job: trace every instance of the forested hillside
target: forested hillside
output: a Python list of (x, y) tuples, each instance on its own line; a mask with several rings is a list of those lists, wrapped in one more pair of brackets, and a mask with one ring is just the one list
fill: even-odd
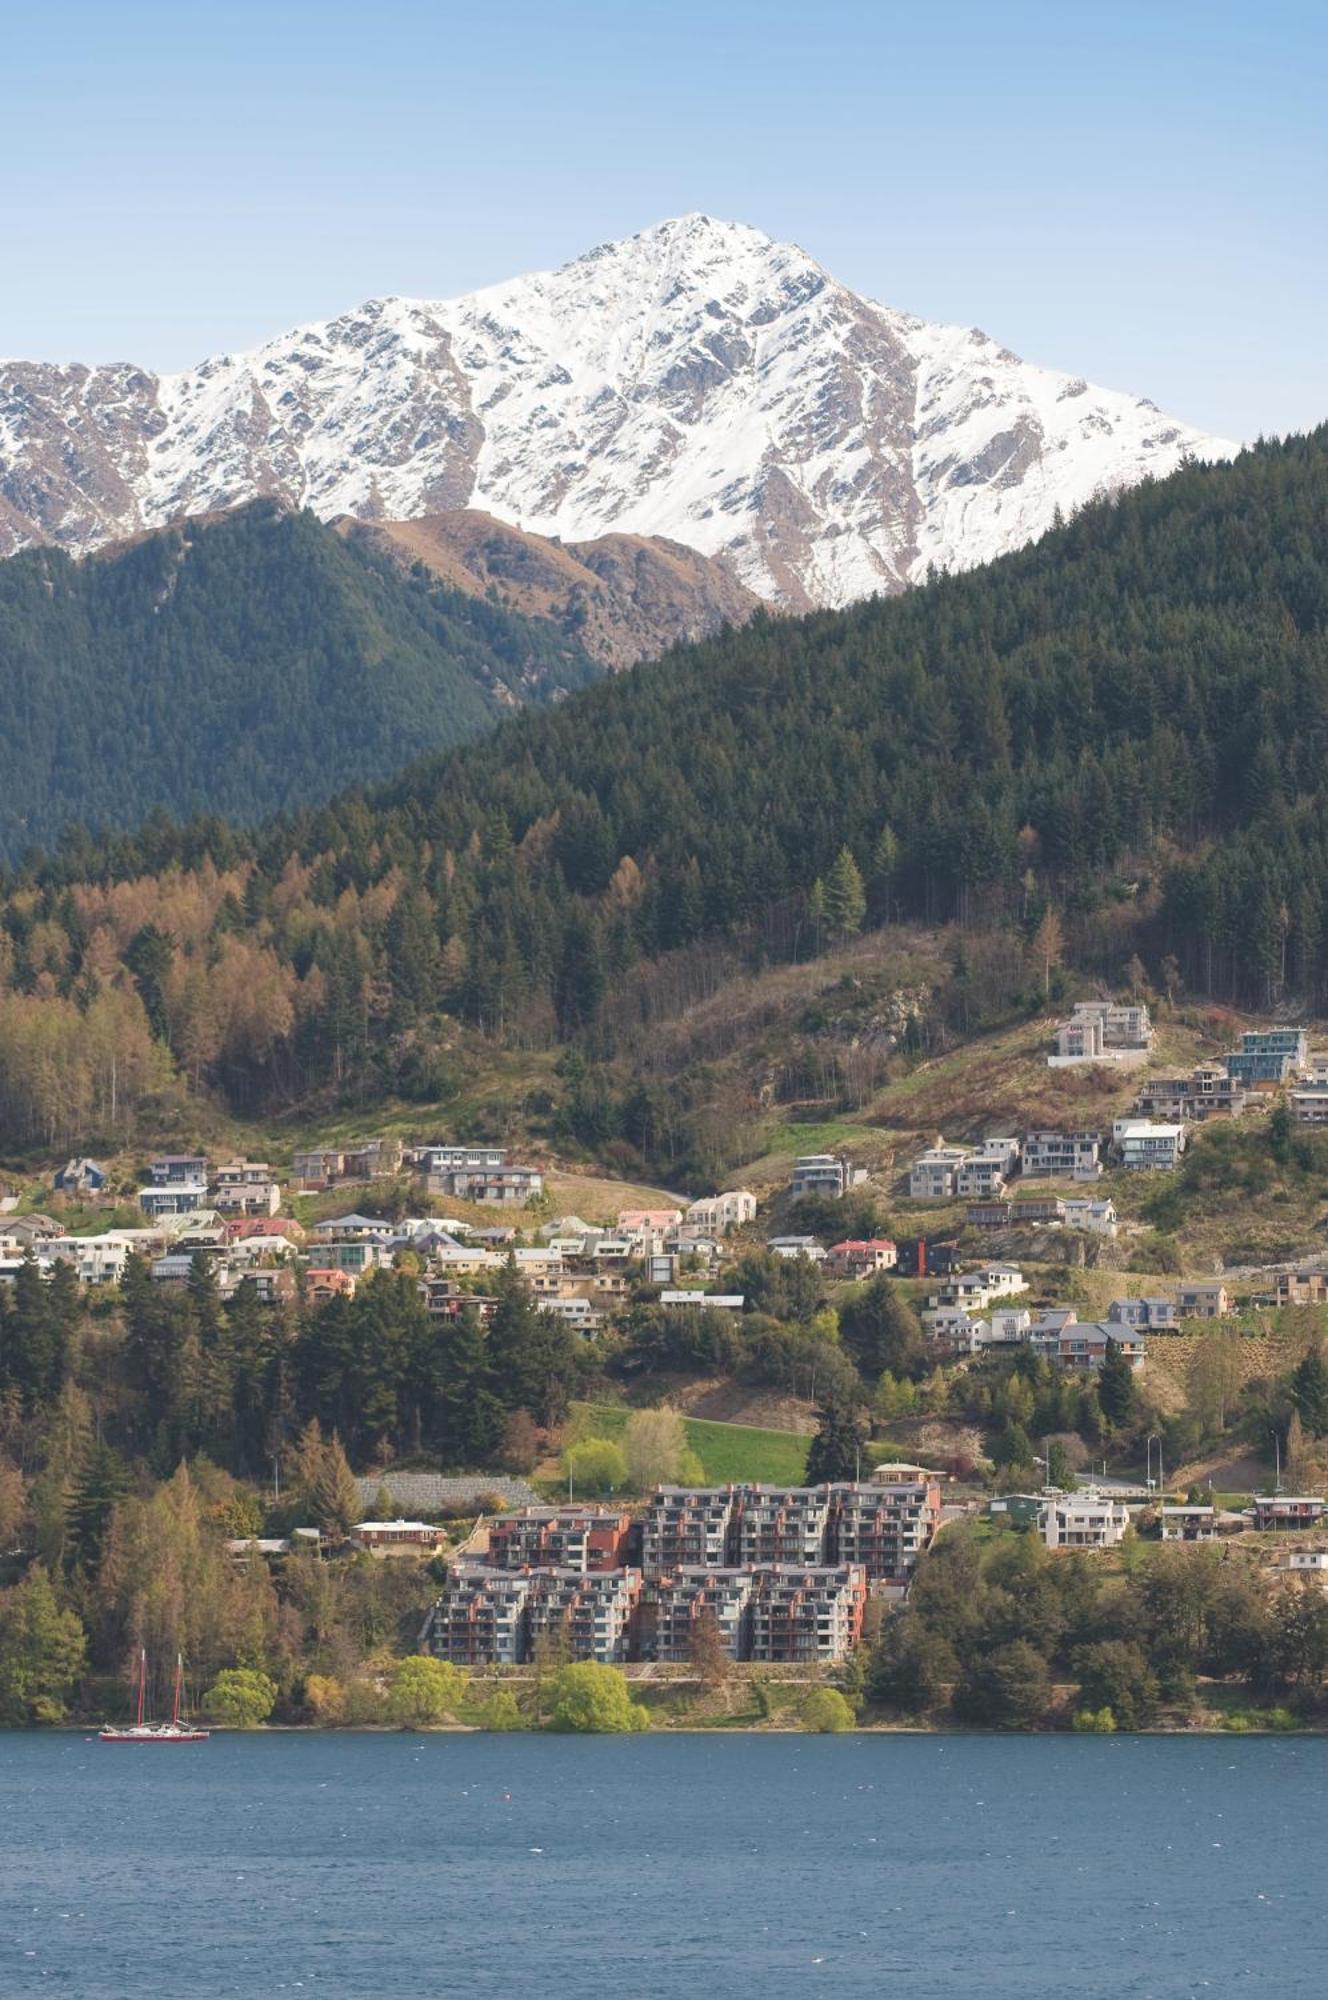
[(0, 859), (56, 837), (71, 818), (92, 826), (135, 826), (157, 807), (177, 816), (211, 812), (247, 826), (279, 810), (324, 800), (351, 782), (386, 776), (426, 749), (442, 749), (480, 732), (516, 702), (581, 684), (595, 671), (581, 646), (555, 629), (446, 588), (420, 568), (410, 576), (366, 541), (349, 543), (314, 518), (259, 502), (228, 515), (192, 520), (79, 563), (48, 548), (0, 562), (0, 687), (6, 719), (0, 742)]
[(1265, 1006), (1287, 993), (1320, 1001), (1328, 964), (1323, 902), (1328, 872), (1328, 433), (1318, 432), (1092, 506), (1031, 549), (896, 600), (791, 622), (766, 618), (505, 724), (490, 737), (416, 768), (384, 789), (274, 822), (258, 834), (156, 823), (105, 848), (75, 836), (42, 869), (11, 879), (3, 912), (8, 1039), (78, 1037), (80, 1011), (140, 1008), (139, 1037), (162, 1036), (196, 1081), (221, 1083), (239, 1105), (293, 1097), (352, 1068), (384, 1076), (443, 1009), (511, 1042), (579, 1038), (593, 1050), (633, 1006), (643, 1018), (662, 955), (722, 938), (756, 964), (806, 954), (863, 926), (903, 917), (956, 926), (956, 967), (992, 931), (1029, 938), (1049, 915), (1070, 956), (1117, 979), (1134, 950), (1156, 971), (1170, 957), (1190, 985)]

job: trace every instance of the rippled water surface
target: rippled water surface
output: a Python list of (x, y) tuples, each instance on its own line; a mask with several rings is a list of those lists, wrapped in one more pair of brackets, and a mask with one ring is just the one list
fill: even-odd
[(659, 2000), (868, 1994), (912, 2000), (1183, 2000), (1184, 1995), (1318, 1997), (1328, 1993), (1328, 1740), (685, 1736), (584, 1740), (513, 1736), (221, 1736), (194, 1748), (113, 1749), (74, 1735), (0, 1735), (0, 1995), (52, 1991), (99, 2000), (188, 2000), (298, 1993), (361, 2000), (420, 1995), (659, 1996)]

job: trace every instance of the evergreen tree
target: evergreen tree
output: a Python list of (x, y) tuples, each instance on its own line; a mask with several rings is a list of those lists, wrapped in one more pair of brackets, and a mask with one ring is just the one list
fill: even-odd
[(928, 1373), (931, 1359), (916, 1311), (894, 1281), (883, 1273), (873, 1277), (861, 1291), (846, 1302), (840, 1310), (840, 1333), (843, 1346), (867, 1381), (875, 1383), (886, 1370), (897, 1380), (920, 1380)]
[(861, 928), (866, 911), (866, 897), (861, 875), (852, 853), (846, 845), (841, 849), (824, 882), (824, 900), (825, 920), (832, 933), (839, 936), (855, 935)]
[(808, 1451), (804, 1480), (807, 1485), (853, 1481), (860, 1476), (862, 1453), (867, 1439), (868, 1427), (859, 1406), (845, 1398), (825, 1399), (817, 1412), (817, 1426)]
[(322, 1448), (318, 1461), (311, 1470), (305, 1490), (307, 1501), (315, 1523), (332, 1540), (343, 1540), (362, 1517), (362, 1505), (357, 1484), (339, 1439), (335, 1435)]
[(1293, 1372), (1290, 1387), (1291, 1398), (1306, 1430), (1313, 1439), (1328, 1436), (1328, 1366), (1322, 1344), (1316, 1341), (1308, 1350)]
[(1137, 1406), (1138, 1392), (1133, 1369), (1121, 1346), (1115, 1340), (1109, 1340), (1105, 1357), (1097, 1378), (1098, 1395), (1103, 1413), (1109, 1422), (1119, 1429), (1130, 1422)]

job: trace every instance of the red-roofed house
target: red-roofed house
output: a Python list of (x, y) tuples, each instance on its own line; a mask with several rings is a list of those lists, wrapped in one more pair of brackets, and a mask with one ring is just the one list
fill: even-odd
[(897, 1246), (892, 1239), (865, 1239), (861, 1240), (845, 1240), (830, 1247), (825, 1266), (827, 1276), (856, 1279), (895, 1269), (898, 1261)]
[(335, 1268), (309, 1268), (305, 1275), (305, 1294), (310, 1304), (321, 1305), (338, 1296), (353, 1297), (356, 1289), (356, 1279), (352, 1273)]

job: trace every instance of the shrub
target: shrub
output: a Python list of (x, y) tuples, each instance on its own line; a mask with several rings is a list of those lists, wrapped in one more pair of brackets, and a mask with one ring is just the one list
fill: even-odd
[(854, 1722), (853, 1711), (843, 1694), (834, 1688), (824, 1687), (813, 1691), (802, 1704), (800, 1711), (801, 1726), (807, 1733), (841, 1733), (852, 1729)]
[(632, 1702), (626, 1676), (616, 1667), (591, 1661), (583, 1661), (563, 1666), (553, 1678), (550, 1728), (556, 1731), (576, 1733), (633, 1733), (647, 1729), (649, 1724), (645, 1709)]
[(1073, 1720), (1073, 1729), (1080, 1733), (1114, 1733), (1116, 1729), (1116, 1719), (1110, 1707), (1106, 1706), (1096, 1711), (1086, 1708), (1077, 1711)]
[(622, 1450), (612, 1441), (599, 1438), (588, 1438), (581, 1442), (570, 1445), (563, 1455), (563, 1467), (573, 1486), (583, 1491), (601, 1494), (624, 1489), (629, 1481), (628, 1466)]
[(412, 1655), (397, 1663), (390, 1675), (386, 1699), (387, 1718), (398, 1727), (407, 1728), (426, 1726), (439, 1721), (456, 1707), (464, 1690), (466, 1677), (460, 1668), (427, 1655)]
[(526, 1725), (515, 1695), (508, 1689), (498, 1689), (491, 1694), (479, 1713), (480, 1727), (489, 1732), (505, 1732), (523, 1729)]
[(263, 1671), (248, 1667), (221, 1670), (203, 1698), (208, 1713), (221, 1725), (238, 1729), (257, 1727), (267, 1719), (275, 1705), (277, 1690), (275, 1682)]

